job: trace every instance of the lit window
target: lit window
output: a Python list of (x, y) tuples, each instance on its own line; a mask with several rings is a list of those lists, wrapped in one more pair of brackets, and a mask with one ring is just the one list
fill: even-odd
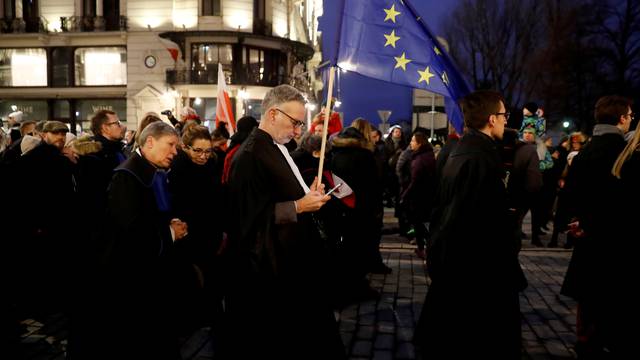
[(126, 49), (118, 47), (103, 47), (99, 48), (81, 48), (76, 50), (75, 59), (75, 82), (76, 86), (121, 85), (126, 85), (127, 81), (126, 54)]
[(23, 49), (0, 49), (0, 86), (10, 87), (11, 86), (47, 86), (47, 57), (45, 49), (29, 48)]

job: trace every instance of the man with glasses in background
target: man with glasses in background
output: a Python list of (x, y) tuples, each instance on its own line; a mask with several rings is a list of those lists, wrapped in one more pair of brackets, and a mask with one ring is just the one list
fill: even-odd
[(229, 328), (227, 344), (230, 358), (296, 358), (301, 356), (316, 359), (345, 359), (345, 353), (331, 306), (326, 299), (328, 294), (323, 286), (329, 273), (320, 236), (311, 214), (321, 208), (330, 198), (324, 194), (323, 185), (316, 180), (308, 187), (284, 145), (301, 133), (305, 114), (305, 99), (299, 91), (288, 85), (279, 85), (266, 94), (262, 104), (263, 113), (259, 126), (245, 140), (232, 160), (229, 184), (229, 205), (232, 210), (230, 218), (234, 221), (229, 234), (229, 251), (231, 268), (228, 273), (233, 275), (226, 300)]
[[(102, 232), (100, 225), (106, 210), (107, 196), (107, 189), (113, 176), (114, 169), (126, 159), (123, 152), (124, 146), (123, 140), (126, 129), (121, 123), (116, 113), (109, 110), (100, 110), (91, 117), (91, 131), (94, 136), (82, 136), (75, 141), (74, 149), (78, 155), (77, 170), (77, 187), (79, 207), (78, 235), (78, 243), (75, 248), (76, 264), (82, 271), (75, 272), (76, 276), (73, 280), (88, 290), (92, 290), (90, 286), (95, 275), (90, 269), (95, 262), (96, 249)], [(77, 303), (72, 306), (74, 312), (72, 326), (83, 329), (88, 326), (93, 316), (92, 311), (96, 311), (85, 306), (88, 302), (83, 296), (77, 296)], [(90, 331), (71, 331), (72, 352), (74, 346), (85, 343), (84, 340), (74, 341), (73, 336), (90, 337)], [(85, 296), (91, 291), (84, 291)]]
[[(478, 91), (468, 95), (460, 101), (466, 130), (455, 149), (451, 153), (442, 171), (431, 226), (432, 237), (427, 247), (427, 263), (431, 281), (413, 341), (422, 349), (423, 359), (461, 358), (475, 358), (486, 357), (506, 359), (520, 358), (521, 339), (519, 301), (519, 292), (526, 287), (526, 280), (518, 262), (518, 251), (514, 238), (515, 216), (507, 204), (506, 181), (497, 141), (502, 139), (508, 115), (502, 95), (491, 91)], [(460, 326), (464, 327), (465, 339), (460, 339)], [(491, 324), (491, 331), (486, 331), (487, 324)]]
[(629, 280), (629, 265), (635, 261), (634, 240), (621, 233), (622, 227), (634, 227), (630, 222), (622, 222), (627, 199), (619, 180), (611, 173), (614, 163), (626, 145), (624, 138), (634, 118), (631, 99), (619, 96), (604, 96), (596, 102), (594, 114), (596, 122), (591, 139), (572, 160), (564, 188), (570, 205), (569, 213), (573, 218), (570, 231), (577, 239), (570, 263), (566, 273), (561, 293), (578, 301), (576, 351), (580, 358), (607, 359), (625, 358), (622, 346), (628, 338), (623, 329), (630, 310), (637, 307), (628, 292)]

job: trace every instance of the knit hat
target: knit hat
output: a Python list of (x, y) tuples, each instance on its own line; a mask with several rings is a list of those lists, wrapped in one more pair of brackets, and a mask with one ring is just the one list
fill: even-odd
[(10, 118), (13, 118), (14, 121), (19, 124), (21, 123), (23, 119), (23, 115), (24, 115), (22, 111), (16, 111), (11, 113), (7, 116)]
[(530, 113), (535, 115), (538, 109), (538, 105), (534, 102), (529, 102), (524, 105), (524, 109), (528, 110)]

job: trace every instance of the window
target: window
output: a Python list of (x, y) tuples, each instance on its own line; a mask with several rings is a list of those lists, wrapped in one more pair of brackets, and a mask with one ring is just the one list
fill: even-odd
[(219, 0), (202, 0), (202, 15), (205, 16), (220, 16), (221, 14), (221, 1)]
[(97, 47), (95, 48), (80, 48), (75, 50), (75, 86), (94, 86), (127, 85), (126, 49), (119, 47)]
[(246, 72), (246, 80), (248, 84), (264, 85), (269, 86), (274, 86), (284, 82), (284, 66), (286, 63), (286, 59), (285, 55), (277, 50), (254, 48), (246, 46), (242, 50), (243, 62), (243, 68)]
[(96, 16), (96, 0), (83, 0), (83, 8), (82, 6), (83, 11), (83, 15), (87, 17), (91, 17)]
[(47, 86), (47, 57), (45, 49), (33, 48), (23, 48), (21, 49), (0, 49), (0, 86), (4, 87), (31, 86)]
[(23, 111), (23, 120), (32, 120), (37, 121), (49, 119), (48, 112), (48, 105), (46, 100), (32, 100), (2, 99), (0, 102), (0, 114), (7, 114), (16, 111)]
[(67, 120), (67, 122), (70, 118), (70, 105), (68, 100), (55, 100), (53, 103), (53, 119), (58, 120)]
[(72, 85), (70, 69), (73, 62), (73, 49), (66, 47), (58, 47), (51, 50), (52, 73), (51, 78), (53, 87), (66, 87)]
[(7, 20), (15, 18), (15, 12), (14, 10), (15, 0), (0, 0), (3, 4), (3, 13), (0, 12), (0, 17), (2, 17)]
[(244, 101), (245, 116), (253, 116), (255, 119), (260, 120), (262, 115), (262, 100), (256, 99), (249, 99)]
[(77, 100), (75, 108), (76, 114), (77, 124), (81, 125), (82, 131), (89, 131), (90, 127), (90, 119), (97, 111), (104, 110), (108, 110), (116, 112), (121, 121), (126, 122), (126, 100), (122, 99), (84, 99), (80, 100)]
[(217, 83), (218, 63), (223, 64), (223, 69), (227, 83), (231, 82), (233, 56), (232, 49), (232, 45), (228, 44), (214, 44), (210, 43), (206, 44), (192, 44), (191, 51), (192, 51), (191, 64), (192, 82), (197, 83), (202, 83), (213, 84)]

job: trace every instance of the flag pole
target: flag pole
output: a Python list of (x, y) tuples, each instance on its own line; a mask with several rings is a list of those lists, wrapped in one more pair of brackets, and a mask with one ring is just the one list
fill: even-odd
[(317, 180), (317, 186), (321, 183), (322, 179), (323, 167), (324, 163), (326, 146), (328, 129), (328, 124), (331, 113), (332, 91), (333, 93), (334, 80), (336, 67), (332, 66), (329, 70), (329, 78), (327, 96), (326, 101), (324, 121), (322, 134), (322, 138), (318, 171)]

